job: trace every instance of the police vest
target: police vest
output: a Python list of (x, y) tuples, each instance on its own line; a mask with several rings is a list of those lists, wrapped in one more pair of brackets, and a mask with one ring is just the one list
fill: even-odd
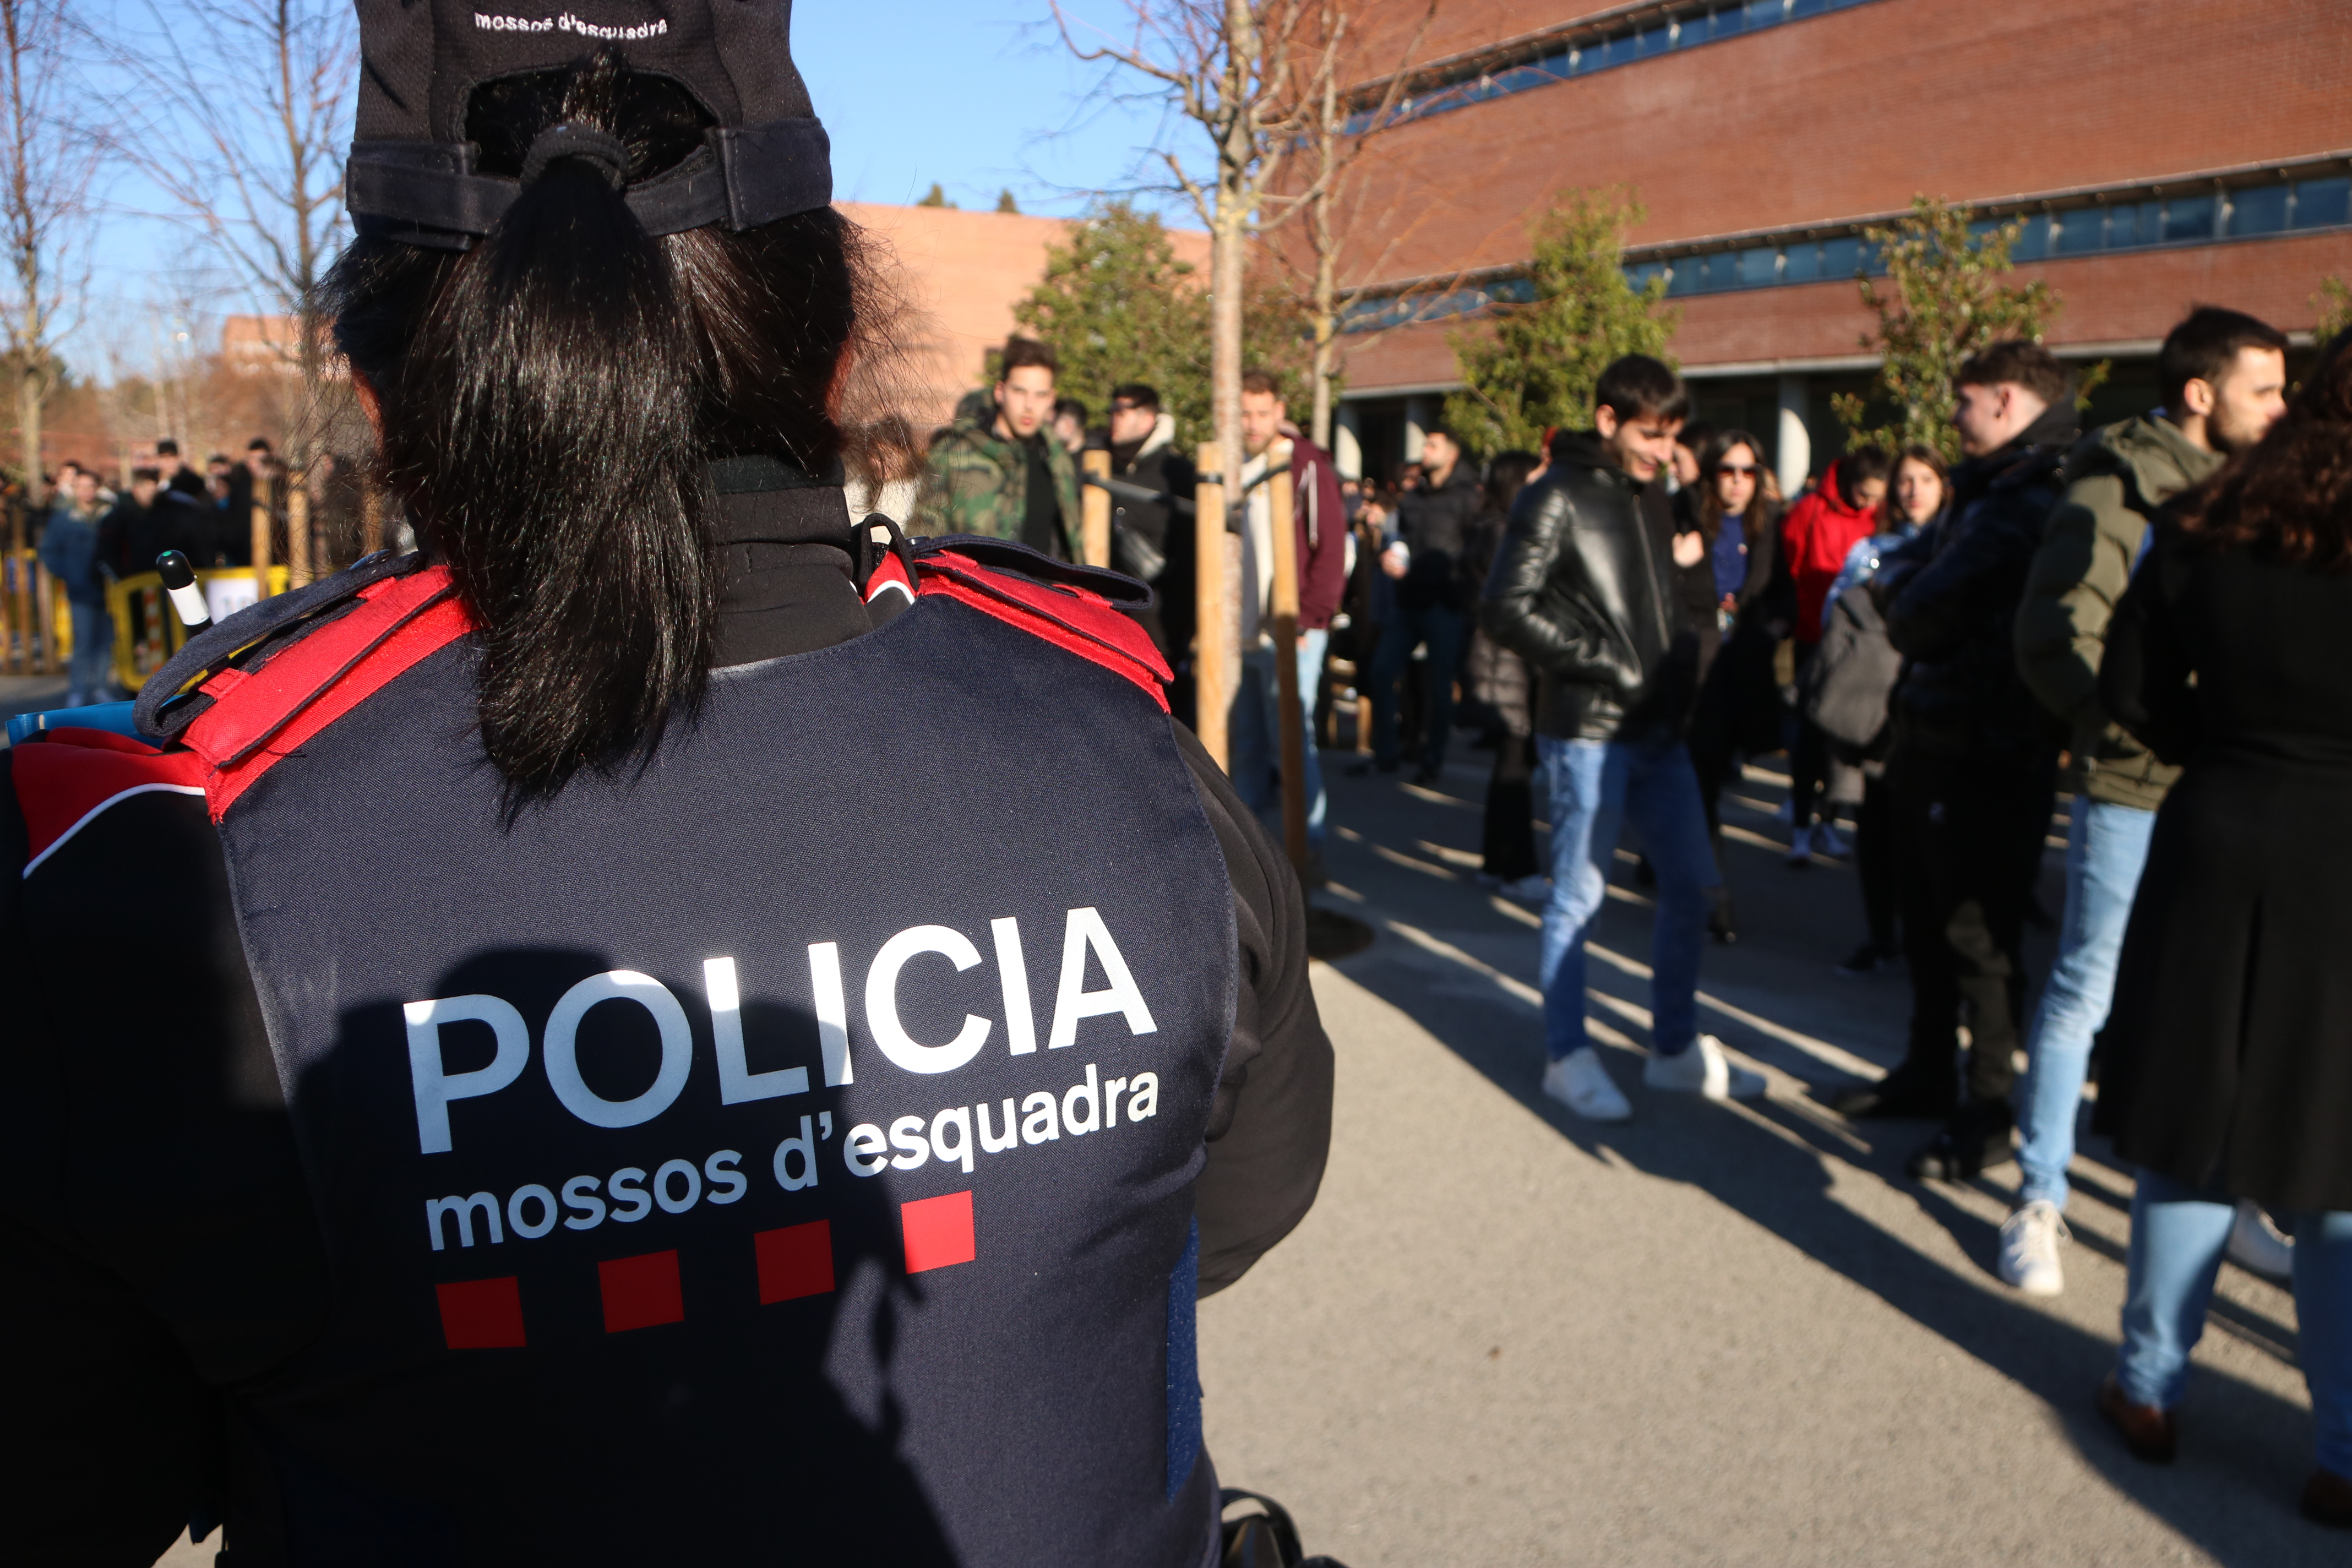
[(220, 627), (142, 700), (173, 697), (179, 751), (85, 739), (106, 789), (203, 789), (221, 836), (240, 930), (305, 1165), (334, 1284), (325, 1331), (236, 1412), (268, 1459), (293, 1563), (1203, 1563), (1214, 1551), (1215, 1482), (1201, 1448), (1192, 1341), (1194, 1178), (1234, 1007), (1238, 964), (1229, 880), (1159, 694), (1165, 670), (1142, 636), (1098, 594), (982, 564), (970, 543), (889, 561), (868, 586), (914, 605), (851, 643), (713, 673), (706, 709), (635, 773), (577, 784), (509, 826), (473, 730), (476, 652), (466, 616), (438, 570), (375, 564), (310, 592), (297, 637)]

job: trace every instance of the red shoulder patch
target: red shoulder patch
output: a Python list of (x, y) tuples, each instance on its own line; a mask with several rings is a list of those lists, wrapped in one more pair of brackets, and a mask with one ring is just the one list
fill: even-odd
[(474, 629), (470, 618), (452, 592), (446, 568), (436, 567), (372, 584), (358, 592), (358, 606), (285, 647), (253, 672), (224, 669), (201, 687), (216, 700), (182, 736), (187, 747), (211, 767), (205, 784), (211, 816), (217, 822), (235, 800), (268, 770), (421, 660)]
[(27, 857), (23, 874), (27, 878), (58, 847), (110, 807), (132, 796), (155, 792), (204, 795), (209, 770), (200, 758), (185, 752), (164, 753), (141, 741), (115, 732), (65, 726), (45, 731), (41, 739), (11, 748), (9, 772), (28, 835)]
[[(1123, 676), (1149, 693), (1164, 712), (1170, 710), (1165, 687), (1173, 675), (1142, 627), (1102, 595), (1075, 584), (1052, 585), (985, 567), (956, 552), (941, 552), (919, 556), (918, 596), (945, 595)], [(888, 587), (903, 590), (904, 568), (893, 555), (868, 583), (868, 601)]]

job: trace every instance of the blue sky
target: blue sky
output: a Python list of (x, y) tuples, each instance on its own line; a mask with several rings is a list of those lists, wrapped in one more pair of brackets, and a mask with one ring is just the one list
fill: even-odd
[[(1200, 135), (1187, 121), (1163, 125), (1161, 107), (1107, 89), (1104, 67), (1075, 61), (1059, 40), (1045, 0), (801, 0), (794, 16), (794, 54), (833, 142), (836, 195), (845, 200), (911, 204), (936, 181), (961, 207), (989, 207), (1009, 187), (1025, 213), (1074, 214), (1098, 192), (1127, 192), (1154, 179), (1154, 144), (1190, 150)], [(70, 362), (106, 380), (110, 345), (135, 371), (151, 359), (157, 300), (174, 292), (169, 277), (204, 263), (173, 226), (149, 216), (162, 205), (133, 174), (118, 172), (110, 184), (110, 208), (102, 224), (89, 316), (65, 346)], [(1115, 27), (1126, 13), (1122, 0), (1075, 0), (1076, 16)], [(95, 0), (127, 27), (144, 26), (143, 6), (122, 0)], [(1171, 221), (1193, 226), (1188, 207), (1149, 197)], [(231, 295), (221, 295), (216, 313), (248, 308)], [(112, 84), (101, 79), (89, 84), (101, 105)], [(1131, 79), (1119, 85), (1130, 95), (1143, 84)]]

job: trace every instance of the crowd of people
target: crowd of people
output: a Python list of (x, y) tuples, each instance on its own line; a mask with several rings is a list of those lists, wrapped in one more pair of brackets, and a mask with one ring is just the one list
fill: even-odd
[[(2063, 1290), (2068, 1168), (2099, 1041), (2098, 1121), (2138, 1174), (2120, 1357), (2097, 1402), (2140, 1458), (2168, 1459), (2187, 1363), (2223, 1252), (2294, 1284), (2319, 1433), (2305, 1511), (2352, 1525), (2352, 1176), (2338, 1136), (2352, 1083), (2328, 1032), (2347, 1016), (2330, 963), (2340, 836), (2328, 800), (2352, 754), (2332, 616), (2352, 564), (2352, 351), (2328, 348), (2290, 405), (2285, 335), (2242, 312), (2205, 306), (2179, 322), (2158, 355), (2159, 409), (2084, 433), (2067, 366), (2032, 342), (1994, 342), (1960, 366), (1954, 390), (1958, 463), (1931, 443), (1848, 446), (1801, 495), (1784, 498), (1756, 435), (1692, 423), (1687, 392), (1664, 363), (1629, 355), (1600, 377), (1590, 430), (1550, 432), (1545, 450), (1475, 458), (1440, 426), (1389, 484), (1348, 479), (1289, 422), (1275, 382), (1253, 373), (1244, 397), (1243, 668), (1232, 745), (1236, 788), (1262, 814), (1278, 800), (1265, 472), (1272, 442), (1288, 438), (1297, 483), (1308, 794), (1318, 841), (1325, 814), (1316, 717), (1349, 686), (1370, 705), (1368, 753), (1349, 770), (1438, 783), (1458, 725), (1493, 752), (1482, 847), (1487, 885), (1541, 909), (1547, 1094), (1594, 1121), (1633, 1114), (1586, 1032), (1583, 950), (1629, 821), (1655, 892), (1650, 1086), (1720, 1100), (1759, 1097), (1766, 1086), (1699, 1028), (1696, 990), (1706, 942), (1736, 942), (1738, 921), (1721, 871), (1719, 797), (1743, 761), (1785, 753), (1790, 867), (1852, 858), (1862, 938), (1837, 974), (1907, 972), (1913, 1003), (1899, 1065), (1831, 1095), (1845, 1117), (1932, 1123), (1905, 1167), (1917, 1180), (1966, 1180), (2015, 1159), (2021, 1188), (1999, 1245), (2000, 1279), (2031, 1296)], [(1150, 386), (1119, 387), (1102, 433), (1055, 391), (1052, 351), (1016, 341), (991, 400), (940, 435), (917, 527), (1013, 536), (1066, 559), (1077, 550), (1076, 453), (1091, 439), (1114, 454), (1118, 563), (1160, 589), (1151, 633), (1181, 668), (1191, 639), (1190, 526), (1175, 526), (1192, 477)], [(2063, 910), (2044, 914), (2034, 889), (2060, 794), (2067, 799)], [(2055, 924), (2058, 953), (2036, 1002), (2021, 949), (2029, 920)]]
[[(44, 480), (45, 504), (27, 510), (27, 542), (68, 601), (71, 636), (65, 708), (111, 701), (122, 697), (113, 675), (115, 621), (109, 605), (109, 585), (154, 571), (159, 554), (178, 550), (198, 570), (252, 566), (252, 512), (257, 485), (269, 496), (272, 524), (282, 541), (288, 522), (284, 486), (289, 470), (268, 437), (256, 436), (237, 459), (215, 452), (200, 473), (184, 460), (176, 439), (163, 437), (128, 467), (128, 484), (111, 488), (98, 470), (70, 458)], [(357, 470), (348, 460), (323, 457), (310, 479), (320, 502), (312, 516), (326, 539), (352, 533), (335, 520), (358, 509)]]

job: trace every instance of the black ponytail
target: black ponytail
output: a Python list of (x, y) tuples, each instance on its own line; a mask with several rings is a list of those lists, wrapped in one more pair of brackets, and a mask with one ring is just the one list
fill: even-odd
[[(843, 439), (828, 405), (837, 367), (859, 326), (854, 231), (830, 209), (797, 216), (738, 235), (715, 226), (656, 239), (646, 235), (603, 164), (584, 156), (549, 162), (488, 236), (461, 255), (362, 237), (347, 249), (326, 287), (340, 348), (379, 396), (382, 479), (481, 626), (478, 714), (482, 747), (504, 781), (509, 815), (553, 796), (583, 772), (608, 775), (653, 753), (671, 722), (691, 719), (704, 694), (716, 616), (705, 465), (716, 458), (764, 453), (823, 473), (839, 455)], [(517, 174), (538, 132), (559, 121), (593, 126), (626, 144), (631, 181), (659, 174), (699, 147), (703, 116), (685, 93), (663, 79), (631, 75), (610, 52), (575, 70), (503, 79), (477, 93), (467, 124), (487, 172)]]

